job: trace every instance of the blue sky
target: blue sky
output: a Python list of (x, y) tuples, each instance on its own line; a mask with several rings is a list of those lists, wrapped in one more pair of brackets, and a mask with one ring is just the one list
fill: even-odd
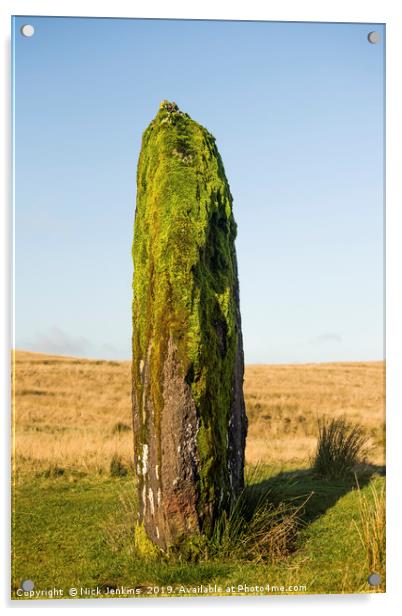
[[(14, 21), (15, 272), (15, 347), (23, 349), (80, 356), (123, 359), (131, 356), (131, 251), (136, 185), (136, 168), (142, 133), (155, 114), (162, 99), (175, 100), (180, 107), (215, 135), (234, 198), (245, 358), (247, 363), (278, 363), (381, 359), (383, 355), (383, 281), (384, 29), (383, 25), (259, 22), (236, 22), (17, 17)], [(36, 30), (32, 38), (21, 37), (20, 26), (31, 22)], [(380, 31), (381, 41), (375, 46), (366, 41), (369, 30)]]

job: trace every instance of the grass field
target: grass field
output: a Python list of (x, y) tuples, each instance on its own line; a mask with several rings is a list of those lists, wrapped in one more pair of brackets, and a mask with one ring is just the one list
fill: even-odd
[[(259, 558), (251, 561), (212, 557), (195, 562), (176, 559), (148, 559), (138, 554), (133, 541), (136, 500), (132, 468), (132, 442), (129, 362), (87, 360), (16, 351), (14, 355), (13, 542), (12, 597), (24, 579), (32, 579), (37, 589), (97, 588), (104, 596), (120, 596), (120, 587), (136, 588), (139, 596), (153, 596), (157, 594), (197, 594), (193, 587), (217, 585), (218, 591), (243, 594), (238, 586), (261, 586), (264, 593), (325, 592), (330, 593), (384, 591), (385, 583), (371, 588), (366, 579), (375, 567), (384, 579), (383, 532), (385, 522), (383, 512), (385, 410), (384, 405), (384, 364), (380, 362), (295, 365), (252, 365), (246, 367), (245, 394), (249, 424), (246, 453), (247, 473), (259, 463), (257, 489), (270, 489), (281, 502), (300, 503), (300, 528), (292, 551), (282, 558)], [(344, 417), (352, 423), (362, 425), (369, 437), (369, 446), (362, 464), (356, 468), (357, 483), (354, 475), (334, 483), (316, 476), (310, 467), (317, 440), (317, 420), (326, 417)], [(378, 536), (378, 548), (374, 553), (369, 537)], [(111, 474), (112, 459), (118, 460), (117, 471)]]

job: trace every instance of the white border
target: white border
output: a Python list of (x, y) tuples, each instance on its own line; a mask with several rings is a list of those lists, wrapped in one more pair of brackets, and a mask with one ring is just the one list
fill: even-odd
[[(5, 409), (1, 415), (4, 429), (10, 404), (9, 387), (11, 331), (10, 323), (11, 273), (11, 250), (10, 101), (10, 43), (11, 15), (91, 16), (96, 17), (140, 17), (218, 19), (254, 19), (282, 21), (308, 21), (386, 23), (387, 51), (387, 108), (386, 245), (387, 274), (386, 278), (387, 360), (387, 463), (388, 486), (387, 511), (388, 537), (387, 595), (355, 596), (307, 596), (234, 599), (189, 599), (181, 601), (148, 600), (143, 606), (139, 601), (103, 601), (67, 602), (9, 602), (9, 579), (7, 575), (1, 575), (1, 599), (5, 607), (17, 610), (44, 608), (72, 610), (76, 613), (89, 608), (113, 610), (123, 607), (133, 609), (137, 612), (161, 610), (174, 613), (178, 609), (205, 610), (215, 607), (237, 611), (249, 607), (265, 613), (278, 610), (285, 614), (304, 613), (338, 613), (345, 610), (377, 616), (379, 609), (389, 611), (398, 604), (398, 585), (400, 581), (401, 527), (400, 520), (402, 487), (398, 470), (401, 465), (402, 411), (401, 384), (402, 380), (401, 341), (402, 297), (401, 289), (402, 263), (402, 192), (401, 188), (402, 140), (400, 116), (402, 112), (401, 79), (402, 50), (401, 5), (397, 0), (339, 0), (332, 2), (305, 0), (281, 0), (275, 3), (252, 0), (246, 2), (205, 0), (199, 5), (192, 5), (189, 1), (169, 0), (139, 3), (120, 0), (91, 2), (87, 0), (54, 1), (2, 0), (0, 11), (1, 44), (4, 52), (2, 64), (1, 114), (3, 145), (0, 151), (1, 163), (0, 185), (2, 189), (3, 205), (0, 224), (0, 244), (4, 250), (0, 275), (2, 295), (5, 299), (1, 306), (2, 344), (0, 359), (1, 390)], [(0, 549), (5, 566), (5, 571), (9, 571), (9, 509), (2, 512), (4, 525)], [(2, 503), (9, 503), (9, 475), (2, 473)], [(7, 468), (9, 456), (9, 432), (3, 429), (5, 455), (2, 461), (2, 469)]]

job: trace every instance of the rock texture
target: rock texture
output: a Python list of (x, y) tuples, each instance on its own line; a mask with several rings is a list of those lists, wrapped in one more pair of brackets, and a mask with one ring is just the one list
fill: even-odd
[(134, 275), (133, 282), (133, 334), (132, 391), (135, 465), (138, 482), (141, 521), (150, 539), (164, 548), (198, 532), (209, 532), (221, 511), (229, 508), (243, 487), (244, 455), (247, 422), (242, 388), (244, 370), (237, 268), (235, 248), (236, 226), (232, 211), (232, 197), (214, 137), (173, 103), (163, 101), (156, 116), (144, 133), (137, 171), (137, 196), (133, 248)]

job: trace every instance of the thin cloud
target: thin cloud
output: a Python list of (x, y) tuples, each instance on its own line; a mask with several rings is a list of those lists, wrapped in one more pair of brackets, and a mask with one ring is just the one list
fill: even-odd
[(107, 342), (101, 344), (97, 344), (82, 336), (75, 336), (68, 333), (57, 326), (53, 326), (46, 331), (37, 331), (30, 340), (18, 340), (16, 346), (20, 349), (48, 354), (83, 357), (91, 359), (107, 359), (126, 360), (130, 358), (131, 354), (131, 347), (127, 343), (127, 348), (119, 347)]
[(93, 350), (93, 346), (87, 338), (80, 336), (72, 336), (55, 326), (50, 328), (47, 332), (36, 332), (32, 340), (20, 346), (29, 350), (37, 352), (52, 354), (85, 356)]
[(319, 335), (311, 339), (311, 344), (317, 345), (329, 343), (335, 343), (339, 344), (342, 343), (342, 337), (340, 334), (336, 333), (326, 333)]

